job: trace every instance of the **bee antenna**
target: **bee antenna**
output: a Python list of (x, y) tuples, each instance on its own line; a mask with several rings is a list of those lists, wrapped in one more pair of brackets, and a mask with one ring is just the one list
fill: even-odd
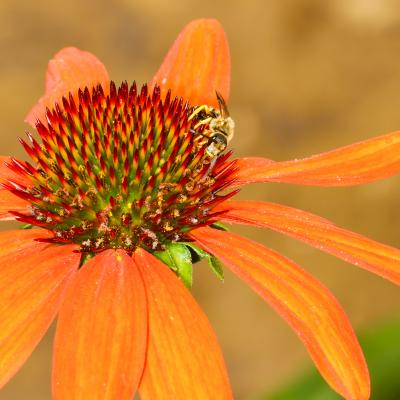
[(221, 114), (221, 115), (228, 116), (229, 116), (229, 112), (225, 101), (221, 93), (216, 90), (215, 92), (219, 106), (219, 110)]

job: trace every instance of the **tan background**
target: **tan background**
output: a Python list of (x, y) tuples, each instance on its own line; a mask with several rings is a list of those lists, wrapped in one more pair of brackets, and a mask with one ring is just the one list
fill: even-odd
[[(0, 0), (0, 111), (1, 153), (23, 155), (16, 138), (27, 128), (23, 121), (24, 114), (42, 93), (44, 71), (48, 60), (57, 50), (69, 44), (94, 52), (105, 64), (116, 82), (126, 79), (144, 82), (152, 76), (176, 35), (190, 19), (206, 16), (217, 17), (227, 30), (232, 52), (232, 95), (229, 108), (237, 123), (237, 133), (232, 145), (238, 155), (258, 155), (280, 160), (313, 154), (400, 128), (400, 3), (388, 0), (337, 0), (328, 2), (320, 0), (224, 1), (207, 0), (195, 1), (124, 0), (116, 1), (28, 1)], [(227, 272), (225, 284), (220, 284), (202, 264), (196, 268), (194, 293), (206, 311), (218, 335), (225, 354), (237, 399), (250, 399), (262, 391), (274, 388), (310, 364), (307, 354), (296, 337), (279, 317), (241, 282)], [(333, 189), (299, 187), (275, 184), (254, 186), (243, 191), (241, 196), (280, 202), (320, 214), (346, 227), (392, 245), (400, 245), (399, 177), (361, 187)], [(284, 253), (321, 279), (336, 294), (357, 329), (397, 314), (400, 306), (400, 290), (379, 278), (278, 234), (250, 229), (237, 230)], [(0, 399), (49, 399), (51, 347), (52, 336), (48, 335), (22, 370), (0, 394)]]

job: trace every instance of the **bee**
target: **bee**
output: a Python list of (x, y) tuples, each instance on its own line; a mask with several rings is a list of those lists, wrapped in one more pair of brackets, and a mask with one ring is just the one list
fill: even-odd
[[(199, 134), (207, 139), (207, 144), (206, 153), (210, 158), (214, 159), (225, 150), (228, 144), (233, 137), (235, 124), (229, 113), (225, 100), (219, 92), (215, 92), (219, 106), (219, 110), (207, 105), (195, 106), (192, 113), (189, 117), (189, 121), (197, 116), (198, 120), (197, 124), (190, 131), (195, 134)], [(203, 125), (208, 125), (208, 128), (203, 132), (198, 132), (197, 129)]]

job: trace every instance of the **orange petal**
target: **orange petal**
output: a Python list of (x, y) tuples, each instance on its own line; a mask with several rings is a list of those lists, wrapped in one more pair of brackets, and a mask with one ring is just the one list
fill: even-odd
[(122, 250), (107, 250), (88, 261), (79, 271), (75, 280), (67, 292), (59, 314), (55, 340), (53, 366), (53, 399), (58, 400), (76, 399), (131, 400), (136, 392), (138, 384), (144, 366), (147, 331), (147, 316), (146, 297), (142, 279), (131, 258)]
[(400, 172), (400, 131), (377, 137), (303, 159), (272, 163), (271, 160), (260, 158), (245, 158), (239, 159), (237, 165), (239, 169), (236, 184), (240, 185), (261, 182), (282, 182), (296, 184), (330, 186), (340, 186), (355, 185), (370, 182), (391, 176)]
[(48, 64), (45, 80), (45, 94), (31, 110), (24, 120), (34, 126), (37, 119), (42, 121), (46, 121), (45, 116), (46, 107), (53, 108), (56, 102), (60, 102), (62, 96), (66, 96), (71, 92), (76, 95), (78, 89), (86, 87), (91, 88), (97, 84), (101, 84), (106, 87), (109, 82), (109, 77), (106, 69), (102, 63), (91, 53), (71, 47), (61, 49)]
[(17, 371), (29, 356), (44, 334), (53, 320), (62, 300), (65, 288), (79, 264), (79, 256), (73, 252), (76, 246), (51, 246), (33, 240), (47, 235), (43, 231), (36, 230), (28, 231), (12, 231), (0, 233), (0, 313), (1, 317), (0, 322), (0, 386), (4, 385)]
[(179, 35), (170, 49), (158, 71), (151, 82), (151, 88), (156, 84), (160, 85), (163, 95), (170, 88), (173, 95), (180, 96), (194, 105), (207, 104), (218, 108), (215, 90), (219, 91), (227, 102), (229, 97), (230, 85), (230, 56), (229, 47), (226, 35), (220, 23), (214, 19), (198, 19), (189, 23)]
[(226, 210), (227, 212), (221, 215), (220, 219), (225, 222), (240, 223), (269, 228), (293, 237), (319, 249), (332, 254), (344, 260), (382, 276), (400, 285), (400, 250), (380, 243), (339, 227), (327, 220), (307, 212), (274, 203), (251, 201), (230, 201), (218, 207), (218, 211)]
[(134, 260), (141, 272), (146, 287), (149, 305), (149, 338), (147, 359), (143, 377), (140, 386), (140, 394), (142, 400), (185, 399), (233, 399), (223, 359), (217, 340), (206, 317), (190, 293), (173, 273), (162, 263), (144, 250), (138, 249), (134, 256)]
[(11, 220), (15, 219), (15, 216), (9, 212), (10, 210), (15, 211), (21, 212), (25, 212), (29, 203), (12, 194), (12, 193), (4, 189), (0, 189), (0, 221)]
[(348, 318), (338, 303), (329, 291), (320, 283), (290, 260), (254, 242), (234, 234), (209, 228), (200, 228), (191, 232), (191, 236), (196, 240), (202, 248), (219, 258), (222, 262), (247, 283), (283, 317), (296, 332), (305, 345), (320, 372), (329, 384), (346, 399), (368, 400), (369, 396), (369, 375), (363, 355)]
[[(5, 220), (11, 220), (16, 218), (8, 212), (11, 210), (20, 212), (24, 212), (29, 203), (14, 195), (7, 190), (0, 188), (0, 221)], [(7, 166), (5, 163), (10, 163), (12, 158), (5, 156), (0, 156), (0, 183), (6, 179), (11, 179), (17, 182), (25, 182), (24, 178), (20, 175), (17, 174), (9, 168)]]

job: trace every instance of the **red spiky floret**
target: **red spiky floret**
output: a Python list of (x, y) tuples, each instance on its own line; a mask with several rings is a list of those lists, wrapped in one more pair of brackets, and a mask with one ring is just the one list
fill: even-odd
[[(130, 87), (124, 82), (118, 89), (112, 81), (108, 96), (100, 85), (90, 92), (88, 88), (79, 91), (77, 104), (71, 95), (46, 113), (47, 124), (38, 121), (36, 126), (41, 144), (28, 133), (28, 142), (20, 141), (35, 165), (12, 160), (8, 167), (24, 177), (25, 185), (12, 181), (5, 183), (5, 187), (13, 193), (30, 202), (31, 206), (26, 213), (14, 213), (18, 220), (50, 230), (55, 235), (46, 241), (79, 244), (82, 252), (95, 252), (110, 248), (122, 248), (131, 252), (139, 245), (151, 251), (163, 249), (163, 244), (172, 241), (187, 241), (190, 230), (196, 227), (212, 224), (219, 214), (212, 211), (215, 206), (237, 192), (220, 194), (232, 180), (235, 170), (235, 161), (229, 161), (231, 153), (225, 153), (215, 160), (211, 160), (206, 151), (207, 143), (202, 135), (197, 135), (193, 128), (199, 120), (195, 118), (188, 120), (193, 108), (181, 98), (171, 99), (169, 92), (163, 100), (157, 86), (150, 94), (145, 84), (139, 92), (134, 82)], [(206, 130), (207, 126), (202, 125), (200, 131)]]

